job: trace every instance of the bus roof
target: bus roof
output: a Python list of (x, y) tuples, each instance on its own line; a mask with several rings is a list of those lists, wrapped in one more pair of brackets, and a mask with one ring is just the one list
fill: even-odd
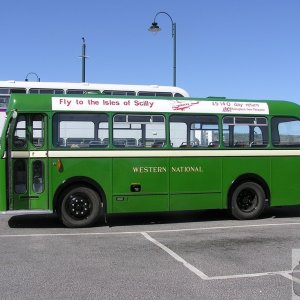
[(229, 114), (267, 115), (300, 116), (300, 106), (293, 102), (277, 100), (256, 100), (216, 98), (212, 97), (206, 98), (198, 98), (138, 97), (99, 95), (56, 95), (44, 94), (40, 95), (28, 94), (12, 94), (9, 102), (8, 111), (16, 110), (24, 112), (68, 111), (91, 111), (146, 112), (148, 113), (155, 112), (204, 113)]
[(179, 93), (185, 97), (189, 97), (188, 92), (183, 89), (179, 87), (170, 86), (150, 85), (144, 85), (122, 84), (113, 84), (99, 83), (77, 82), (43, 82), (21, 81), (10, 80), (6, 81), (0, 81), (0, 88), (15, 89), (26, 89), (27, 91), (30, 89), (61, 89), (65, 91), (70, 90), (98, 90), (102, 92), (106, 90), (134, 91), (136, 93), (140, 91), (155, 92), (171, 92), (174, 94)]

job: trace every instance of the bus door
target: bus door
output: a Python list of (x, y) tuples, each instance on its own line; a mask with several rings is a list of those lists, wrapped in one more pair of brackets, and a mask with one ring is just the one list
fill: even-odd
[(48, 189), (46, 184), (48, 175), (47, 152), (47, 141), (46, 136), (47, 120), (46, 116), (39, 114), (19, 114), (16, 121), (13, 132), (8, 135), (8, 149), (11, 153), (7, 154), (8, 160), (7, 169), (8, 175), (8, 187), (9, 209), (17, 210), (18, 209), (48, 209)]

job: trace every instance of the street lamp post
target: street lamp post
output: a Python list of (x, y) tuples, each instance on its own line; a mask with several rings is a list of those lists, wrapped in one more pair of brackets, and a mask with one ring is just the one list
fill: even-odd
[(40, 79), (38, 75), (34, 72), (29, 72), (26, 76), (25, 81), (28, 81), (28, 76), (31, 75), (35, 75), (37, 79), (38, 82), (40, 82)]
[(167, 15), (170, 19), (172, 24), (172, 29), (173, 47), (173, 86), (176, 86), (176, 23), (172, 21), (174, 20), (172, 18), (168, 13), (164, 12), (159, 12), (155, 15), (154, 20), (151, 26), (148, 30), (151, 32), (157, 32), (161, 31), (161, 29), (156, 21), (156, 19), (159, 14), (163, 14)]
[(85, 64), (86, 62), (86, 58), (89, 58), (86, 55), (86, 46), (85, 39), (86, 38), (82, 37), (82, 55), (80, 56), (82, 59), (82, 82), (85, 82), (85, 76), (86, 68)]

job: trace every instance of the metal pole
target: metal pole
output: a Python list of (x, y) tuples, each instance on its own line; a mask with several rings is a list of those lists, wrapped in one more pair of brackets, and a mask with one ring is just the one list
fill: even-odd
[(174, 50), (173, 55), (173, 86), (176, 86), (176, 23), (172, 23), (173, 39), (173, 52)]
[(83, 44), (82, 45), (82, 57), (81, 55), (82, 59), (82, 82), (85, 82), (85, 68), (86, 52), (86, 48), (85, 39), (86, 38), (82, 37)]

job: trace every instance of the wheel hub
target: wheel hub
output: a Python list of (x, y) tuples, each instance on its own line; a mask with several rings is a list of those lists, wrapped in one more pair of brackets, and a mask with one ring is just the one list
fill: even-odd
[(248, 212), (254, 209), (257, 203), (257, 198), (256, 194), (253, 190), (249, 189), (242, 191), (238, 196), (237, 203), (240, 209)]
[(81, 195), (77, 194), (74, 195), (70, 195), (68, 203), (68, 210), (71, 216), (74, 217), (78, 219), (82, 219), (87, 217), (90, 213), (90, 200)]

